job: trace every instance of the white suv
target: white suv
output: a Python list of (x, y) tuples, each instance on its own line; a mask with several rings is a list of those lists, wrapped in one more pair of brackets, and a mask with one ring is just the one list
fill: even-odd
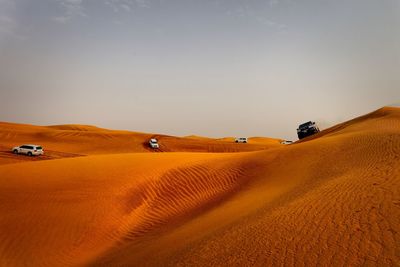
[(42, 147), (38, 145), (20, 145), (22, 146), (12, 148), (12, 152), (15, 154), (25, 154), (29, 156), (34, 156), (43, 155), (44, 153), (44, 151)]
[(293, 143), (293, 141), (292, 141), (285, 140), (281, 142), (281, 144), (286, 145), (294, 144)]
[(159, 147), (159, 145), (157, 139), (153, 138), (151, 139), (150, 139), (149, 143), (150, 147), (154, 149), (158, 149)]
[(243, 137), (239, 137), (241, 138), (236, 138), (235, 141), (237, 143), (247, 143), (248, 141), (248, 139)]

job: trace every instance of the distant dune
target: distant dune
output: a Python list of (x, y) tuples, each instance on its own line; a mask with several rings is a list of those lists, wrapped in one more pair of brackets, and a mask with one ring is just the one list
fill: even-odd
[[(118, 131), (99, 128), (94, 126), (80, 125), (37, 126), (20, 124), (6, 123), (0, 123), (0, 165), (15, 162), (36, 160), (102, 154), (156, 152), (148, 147), (148, 142), (150, 138), (157, 138), (160, 144), (160, 148), (157, 152), (237, 152), (263, 150), (278, 146), (280, 146), (280, 139), (265, 138), (264, 142), (251, 141), (247, 144), (236, 145), (233, 140), (223, 140), (208, 138), (202, 138), (193, 136), (185, 138), (156, 134), (132, 132), (128, 131)], [(34, 159), (12, 155), (11, 148), (25, 143), (29, 144), (33, 143), (43, 145), (47, 154), (43, 157)]]
[[(5, 123), (0, 124), (0, 224), (0, 266), (400, 266), (400, 108), (386, 107), (366, 115), (333, 127), (305, 140), (289, 145), (281, 145), (279, 139), (251, 138), (249, 144), (235, 144), (232, 138), (216, 139), (193, 136), (182, 138), (170, 136), (101, 129), (92, 126), (72, 125), (46, 127)], [(39, 143), (49, 150), (44, 159), (11, 155), (9, 147), (23, 143)], [(152, 137), (159, 139), (162, 153), (148, 153), (147, 140)]]

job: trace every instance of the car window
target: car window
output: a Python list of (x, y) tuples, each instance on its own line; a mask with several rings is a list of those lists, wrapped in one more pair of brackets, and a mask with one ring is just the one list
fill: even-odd
[(25, 148), (29, 149), (33, 149), (33, 147), (32, 146), (28, 146)]
[(35, 148), (38, 150), (42, 150), (42, 147), (39, 146)]
[(25, 149), (28, 149), (29, 147), (24, 145), (19, 148)]

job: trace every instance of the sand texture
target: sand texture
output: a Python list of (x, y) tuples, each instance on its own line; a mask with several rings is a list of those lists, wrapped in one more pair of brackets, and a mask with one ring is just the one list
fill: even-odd
[[(235, 144), (232, 138), (213, 139), (196, 136), (180, 137), (111, 130), (79, 125), (40, 126), (0, 123), (0, 266), (338, 266), (400, 266), (400, 109), (385, 107), (369, 114), (341, 124), (292, 145), (281, 145), (279, 139), (255, 137), (247, 144)], [(38, 158), (10, 154), (10, 147), (25, 143), (37, 143), (45, 147), (46, 155)], [(147, 142), (152, 136), (159, 139), (161, 147), (158, 154), (148, 148)]]

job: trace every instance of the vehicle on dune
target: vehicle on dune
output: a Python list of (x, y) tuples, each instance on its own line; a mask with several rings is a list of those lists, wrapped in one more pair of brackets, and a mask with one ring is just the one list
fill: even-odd
[(315, 122), (309, 121), (298, 126), (297, 133), (299, 139), (303, 139), (304, 138), (320, 132), (319, 128), (318, 127)]
[(248, 139), (244, 137), (239, 137), (241, 138), (236, 138), (235, 141), (235, 143), (247, 143), (248, 141)]
[(154, 149), (158, 149), (159, 147), (159, 145), (157, 139), (153, 138), (151, 140), (150, 138), (149, 145), (150, 147)]
[(12, 151), (15, 154), (25, 154), (29, 156), (37, 156), (45, 154), (43, 148), (39, 145), (33, 145), (29, 144), (27, 145), (23, 145), (16, 147), (13, 148)]

